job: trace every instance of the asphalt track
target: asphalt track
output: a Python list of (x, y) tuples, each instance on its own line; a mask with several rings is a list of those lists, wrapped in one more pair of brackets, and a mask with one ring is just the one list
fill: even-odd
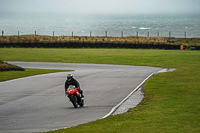
[(161, 70), (161, 68), (151, 67), (136, 66), (114, 65), (86, 64), (64, 63), (54, 63), (32, 62), (9, 62), (9, 63), (18, 65), (27, 68), (55, 69), (72, 70), (76, 71), (71, 72), (80, 83), (82, 89), (83, 89), (85, 97), (85, 107), (75, 109), (64, 94), (64, 83), (68, 72), (63, 72), (50, 74), (46, 74), (34, 76), (12, 80), (0, 83), (0, 132), (7, 133), (5, 132), (20, 133), (37, 132), (53, 130), (75, 126), (79, 124), (85, 123), (99, 119), (100, 119), (110, 112), (111, 109), (119, 103), (136, 87), (147, 77), (151, 74)]

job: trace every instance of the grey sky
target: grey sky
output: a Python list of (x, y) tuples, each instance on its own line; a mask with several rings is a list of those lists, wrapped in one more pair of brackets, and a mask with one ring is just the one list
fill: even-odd
[(56, 12), (77, 13), (127, 13), (131, 14), (140, 13), (177, 13), (196, 12), (200, 13), (200, 0), (0, 0), (0, 11), (23, 12)]

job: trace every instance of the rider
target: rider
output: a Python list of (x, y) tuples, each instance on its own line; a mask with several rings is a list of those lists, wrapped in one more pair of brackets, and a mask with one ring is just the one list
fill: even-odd
[(73, 75), (72, 74), (68, 74), (67, 77), (67, 79), (65, 83), (65, 95), (67, 90), (69, 86), (70, 85), (74, 85), (82, 96), (83, 97), (84, 97), (83, 92), (80, 88), (80, 86), (77, 80), (73, 78)]

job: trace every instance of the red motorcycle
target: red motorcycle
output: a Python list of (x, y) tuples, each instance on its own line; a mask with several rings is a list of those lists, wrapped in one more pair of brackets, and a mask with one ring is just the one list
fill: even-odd
[(84, 98), (82, 98), (81, 94), (80, 94), (75, 86), (71, 85), (70, 85), (67, 90), (66, 93), (68, 97), (72, 103), (75, 108), (79, 107), (77, 106), (83, 107), (84, 105)]

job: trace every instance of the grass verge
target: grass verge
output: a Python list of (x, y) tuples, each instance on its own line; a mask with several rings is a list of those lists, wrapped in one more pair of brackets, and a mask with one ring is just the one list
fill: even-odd
[(52, 73), (57, 72), (70, 71), (68, 70), (57, 70), (41, 69), (25, 69), (25, 71), (6, 71), (0, 72), (0, 82), (1, 82), (14, 79), (19, 78), (30, 76), (32, 76), (41, 74)]
[(129, 132), (142, 133), (173, 132), (196, 133), (200, 132), (200, 82), (200, 51), (191, 51), (187, 50), (183, 51), (175, 50), (145, 50), (137, 49), (139, 50), (131, 49), (36, 49), (23, 49), (19, 48), (15, 49), (11, 48), (2, 48), (0, 51), (1, 60), (14, 61), (37, 61), (60, 62), (94, 63), (111, 64), (131, 65), (146, 66), (153, 66), (165, 68), (176, 68), (177, 70), (173, 72), (161, 73), (153, 76), (143, 85), (145, 96), (143, 100), (136, 108), (130, 109), (127, 113), (115, 116), (111, 116), (107, 118), (70, 128), (51, 132), (60, 133), (66, 133), (71, 132), (76, 133), (80, 132), (83, 133), (94, 132), (105, 133), (109, 132), (118, 133), (131, 133)]

